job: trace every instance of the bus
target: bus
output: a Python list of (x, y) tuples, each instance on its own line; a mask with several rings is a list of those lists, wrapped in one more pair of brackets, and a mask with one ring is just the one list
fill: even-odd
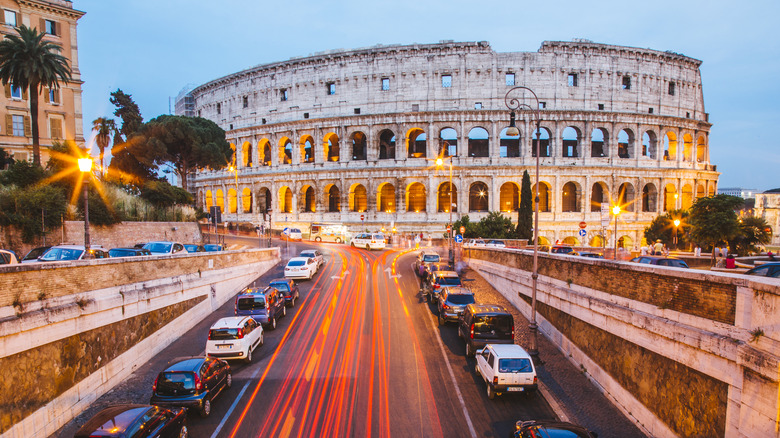
[(350, 235), (346, 226), (340, 224), (318, 223), (312, 223), (310, 230), (310, 240), (320, 242), (329, 242), (344, 243), (349, 240)]

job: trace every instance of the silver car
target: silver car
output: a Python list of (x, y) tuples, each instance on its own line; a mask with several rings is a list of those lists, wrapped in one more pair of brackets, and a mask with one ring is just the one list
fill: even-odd
[(438, 321), (441, 326), (449, 321), (457, 321), (460, 316), (464, 311), (467, 305), (475, 303), (475, 299), (473, 293), (467, 289), (459, 286), (454, 287), (444, 287), (439, 294), (438, 306)]

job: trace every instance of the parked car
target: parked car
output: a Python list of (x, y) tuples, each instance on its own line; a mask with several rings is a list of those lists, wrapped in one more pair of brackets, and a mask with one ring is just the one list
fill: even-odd
[(574, 248), (567, 246), (553, 246), (550, 250), (551, 253), (563, 254), (567, 254), (572, 252)]
[(252, 354), (255, 349), (263, 345), (264, 339), (262, 326), (251, 317), (247, 316), (236, 316), (222, 318), (213, 324), (210, 329), (206, 346), (206, 355), (223, 359), (242, 359), (249, 364), (252, 360)]
[(569, 255), (590, 258), (603, 259), (604, 257), (601, 253), (582, 251), (573, 251), (569, 253)]
[(288, 262), (284, 269), (284, 274), (285, 278), (303, 278), (310, 279), (317, 273), (319, 265), (313, 258), (305, 257), (293, 257)]
[(488, 344), (514, 344), (514, 325), (513, 316), (502, 307), (494, 304), (469, 304), (458, 320), (458, 334), (465, 342), (467, 356), (474, 356), (477, 349), (483, 348)]
[(596, 432), (589, 431), (583, 427), (565, 422), (560, 422), (552, 420), (538, 420), (522, 421), (516, 422), (516, 430), (513, 436), (515, 438), (559, 437), (578, 438), (599, 438)]
[(285, 304), (290, 307), (295, 307), (295, 302), (299, 297), (299, 289), (296, 283), (291, 279), (279, 278), (281, 279), (275, 279), (270, 282), (268, 286), (275, 288), (284, 296)]
[(353, 237), (351, 241), (351, 246), (353, 247), (364, 248), (368, 250), (377, 249), (385, 249), (386, 245), (386, 240), (384, 235), (380, 233), (361, 233)]
[(421, 276), (424, 268), (432, 264), (440, 262), (440, 258), (439, 254), (433, 251), (427, 250), (423, 250), (418, 254), (414, 263), (414, 269), (418, 276)]
[(113, 248), (108, 251), (109, 257), (125, 257), (144, 256), (153, 255), (148, 249), (140, 248)]
[(449, 270), (444, 270), (431, 273), (431, 287), (429, 288), (432, 295), (431, 298), (435, 301), (437, 301), (441, 288), (446, 287), (463, 286), (457, 272)]
[(489, 240), (485, 245), (485, 247), (498, 248), (505, 248), (506, 246), (505, 242), (501, 240)]
[(108, 407), (99, 412), (89, 420), (75, 433), (74, 438), (108, 437), (125, 438), (172, 438), (176, 437), (181, 438), (188, 436), (185, 408), (174, 408), (168, 409), (158, 406), (125, 404)]
[(0, 265), (7, 264), (16, 264), (20, 263), (18, 258), (15, 252), (8, 250), (0, 249)]
[(486, 246), (486, 242), (482, 239), (470, 239), (466, 242), (465, 242), (463, 246), (466, 247), (475, 248), (480, 247), (484, 247)]
[(440, 292), (437, 306), (438, 310), (438, 321), (440, 326), (449, 321), (457, 322), (467, 305), (475, 303), (475, 299), (473, 293), (464, 287), (443, 287)]
[(248, 288), (238, 295), (237, 294), (234, 309), (235, 316), (250, 316), (258, 323), (275, 330), (277, 324), (277, 320), (281, 317), (286, 316), (286, 302), (284, 294), (274, 287), (268, 286), (264, 288)]
[(432, 263), (426, 264), (426, 267), (429, 273), (432, 273), (440, 271), (449, 271), (453, 269), (450, 267), (449, 263), (444, 262), (440, 262), (438, 263)]
[(186, 252), (185, 246), (178, 242), (162, 241), (155, 241), (146, 243), (142, 248), (147, 249), (154, 255), (168, 255), (182, 253)]
[(631, 259), (630, 261), (635, 263), (648, 264), (663, 266), (677, 267), (682, 268), (690, 268), (684, 260), (672, 258), (663, 257), (655, 256), (641, 256)]
[(758, 276), (780, 278), (780, 262), (775, 263), (766, 263), (751, 269), (744, 274), (748, 275), (753, 275)]
[(205, 244), (203, 249), (207, 252), (217, 252), (222, 251), (224, 250), (222, 245), (218, 244)]
[(153, 386), (153, 393), (150, 400), (150, 404), (168, 407), (183, 407), (197, 410), (202, 417), (206, 417), (210, 414), (212, 401), (225, 390), (232, 386), (232, 377), (230, 367), (226, 361), (212, 357), (206, 356), (204, 357), (190, 357), (178, 358), (171, 361), (166, 369), (158, 374)]
[(38, 247), (31, 250), (19, 261), (22, 263), (28, 263), (37, 262), (39, 257), (51, 248), (51, 246), (41, 246), (43, 247)]
[(530, 355), (520, 346), (515, 344), (488, 344), (482, 349), (476, 350), (476, 370), (486, 383), (488, 399), (492, 399), (504, 392), (514, 392), (535, 391), (538, 385), (536, 372)]
[(184, 244), (184, 245), (186, 252), (191, 253), (204, 252), (206, 251), (203, 245), (195, 244)]
[(105, 258), (109, 257), (108, 252), (103, 249), (99, 246), (91, 246), (88, 254), (83, 245), (58, 245), (52, 247), (41, 256), (38, 259), (38, 261), (46, 262), (55, 261), (69, 261), (93, 258)]
[(302, 241), (302, 231), (298, 228), (286, 228), (287, 231), (282, 233), (281, 236), (282, 240), (301, 241)]
[(311, 250), (307, 250), (301, 251), (299, 257), (304, 257), (313, 258), (317, 264), (317, 270), (324, 264), (324, 256), (321, 251), (313, 249)]

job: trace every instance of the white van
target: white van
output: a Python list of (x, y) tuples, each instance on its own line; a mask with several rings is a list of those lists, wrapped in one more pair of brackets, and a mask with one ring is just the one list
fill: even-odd
[(351, 241), (351, 247), (364, 248), (369, 250), (376, 249), (385, 249), (386, 243), (385, 236), (381, 233), (360, 233), (353, 237)]

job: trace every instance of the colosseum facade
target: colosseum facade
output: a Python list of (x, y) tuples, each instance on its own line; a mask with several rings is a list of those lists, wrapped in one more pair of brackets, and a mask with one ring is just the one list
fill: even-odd
[[(396, 227), (399, 232), (442, 233), (450, 218), (450, 162), (452, 166), (453, 220), (467, 214), (473, 222), (496, 210), (516, 221), (522, 172), (528, 171), (535, 185), (534, 111), (522, 110), (516, 115), (520, 136), (507, 136), (510, 116), (505, 97), (516, 85), (530, 88), (538, 95), (540, 120), (540, 235), (545, 241), (600, 246), (603, 238), (614, 243), (614, 225), (601, 229), (601, 203), (620, 203), (623, 207), (617, 233), (627, 247), (640, 244), (644, 228), (656, 216), (670, 209), (687, 208), (696, 198), (715, 194), (719, 174), (709, 160), (708, 140), (711, 125), (704, 107), (699, 61), (677, 53), (601, 44), (579, 39), (573, 42), (543, 42), (538, 52), (495, 53), (487, 42), (473, 42), (380, 46), (346, 51), (337, 50), (251, 68), (196, 87), (189, 96), (194, 103), (193, 114), (213, 120), (223, 128), (235, 150), (234, 170), (198, 171), (191, 186), (201, 207), (222, 206), (223, 220), (269, 224), (275, 229), (296, 225), (307, 231), (310, 222), (345, 223), (354, 230)], [(520, 89), (509, 94), (528, 106), (537, 106), (531, 95)], [(578, 235), (580, 221), (587, 224), (585, 237)], [(443, 155), (445, 166), (438, 169), (433, 162)]]

